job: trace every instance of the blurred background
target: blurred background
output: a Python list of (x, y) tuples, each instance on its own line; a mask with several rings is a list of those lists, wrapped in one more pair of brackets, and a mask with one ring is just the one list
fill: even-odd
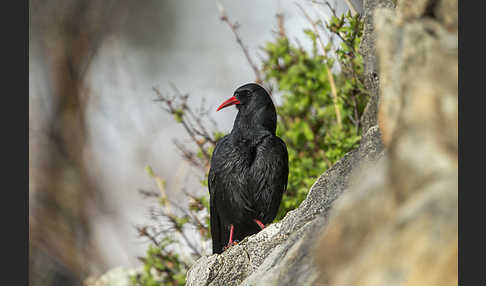
[[(183, 199), (180, 193), (171, 192), (185, 187), (204, 192), (199, 183), (204, 175), (184, 160), (173, 143), (174, 138), (187, 143), (187, 133), (153, 100), (157, 97), (152, 88), (157, 87), (162, 93), (171, 91), (171, 82), (182, 92), (191, 94), (189, 105), (200, 106), (204, 98), (218, 129), (226, 133), (231, 129), (236, 110), (215, 113), (217, 105), (230, 96), (238, 86), (256, 80), (254, 74), (228, 25), (221, 21), (216, 1), (185, 1), (151, 0), (143, 1), (113, 0), (100, 1), (82, 0), (30, 0), (29, 55), (29, 244), (30, 285), (76, 285), (88, 275), (97, 275), (115, 266), (138, 267), (142, 263), (136, 258), (145, 252), (148, 242), (139, 238), (135, 226), (146, 223), (148, 203), (137, 190), (154, 187), (154, 180), (147, 175), (146, 166), (150, 166), (166, 183), (167, 196), (174, 201)], [(310, 24), (292, 1), (248, 1), (221, 1), (229, 18), (241, 25), (238, 31), (254, 60), (260, 65), (259, 48), (274, 37), (278, 29), (276, 13), (284, 14), (287, 36), (308, 48), (313, 44), (301, 31)], [(340, 14), (348, 8), (343, 1), (337, 1), (334, 6)], [(311, 7), (311, 1), (298, 1), (304, 7)], [(358, 11), (362, 9), (361, 1), (353, 1)], [(278, 104), (279, 95), (276, 91), (274, 98)]]

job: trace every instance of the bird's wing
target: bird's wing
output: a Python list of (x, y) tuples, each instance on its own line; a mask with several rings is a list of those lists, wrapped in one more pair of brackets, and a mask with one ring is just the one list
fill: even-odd
[(251, 177), (249, 188), (257, 191), (254, 194), (254, 202), (259, 214), (259, 219), (265, 224), (271, 223), (275, 217), (278, 211), (282, 196), (287, 187), (289, 169), (288, 164), (288, 153), (285, 143), (279, 137), (273, 136), (267, 136), (257, 147), (255, 153), (255, 157), (250, 169)]
[(220, 253), (223, 247), (221, 237), (221, 224), (218, 213), (216, 209), (214, 190), (212, 192), (211, 187), (214, 183), (214, 177), (215, 179), (214, 172), (210, 171), (208, 177), (208, 186), (210, 194), (210, 228), (212, 240), (213, 255), (215, 253)]
[[(221, 233), (222, 227), (216, 205), (215, 182), (216, 177), (213, 169), (211, 167), (208, 176), (208, 187), (210, 195), (210, 226), (212, 241), (213, 253), (221, 253), (223, 247), (223, 243)], [(226, 139), (226, 136), (219, 140), (216, 145), (213, 154), (213, 158), (218, 152), (219, 148)]]

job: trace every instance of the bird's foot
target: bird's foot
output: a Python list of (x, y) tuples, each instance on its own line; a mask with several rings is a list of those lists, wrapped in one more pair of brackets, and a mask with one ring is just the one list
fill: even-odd
[(238, 240), (234, 240), (236, 241), (228, 242), (228, 244), (223, 248), (223, 252), (224, 251), (233, 246), (238, 244), (239, 242)]
[(265, 226), (260, 220), (256, 219), (254, 219), (255, 223), (257, 223), (262, 230), (263, 228), (264, 230)]
[(230, 226), (230, 234), (228, 244), (223, 248), (223, 252), (224, 251), (232, 246), (237, 244), (238, 242), (237, 240), (233, 240), (234, 226), (232, 223)]

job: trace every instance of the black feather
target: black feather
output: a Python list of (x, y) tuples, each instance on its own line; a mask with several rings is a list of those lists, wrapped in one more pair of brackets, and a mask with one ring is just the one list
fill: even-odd
[(283, 193), (286, 189), (288, 177), (288, 155), (285, 143), (275, 135), (277, 120), (275, 108), (270, 96), (261, 86), (254, 84), (248, 84), (236, 89), (235, 96), (241, 102), (237, 106), (239, 111), (234, 123), (231, 133), (220, 139), (217, 143), (212, 157), (208, 180), (210, 196), (210, 212), (211, 232), (213, 244), (213, 253), (221, 253), (229, 240), (230, 226), (234, 225), (234, 240), (241, 240), (248, 236), (258, 232), (260, 228), (253, 219), (258, 219), (266, 225), (272, 222), (277, 213)]

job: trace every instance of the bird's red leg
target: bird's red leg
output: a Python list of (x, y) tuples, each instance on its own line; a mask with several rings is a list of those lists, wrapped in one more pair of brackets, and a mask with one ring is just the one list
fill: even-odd
[(264, 230), (265, 226), (260, 220), (256, 219), (253, 220), (259, 225), (262, 230), (263, 228)]
[(232, 224), (231, 223), (230, 234), (228, 245), (231, 245), (233, 241), (233, 239), (234, 225)]
[(234, 245), (238, 243), (235, 241), (233, 241), (234, 226), (232, 223), (230, 229), (230, 234), (228, 244), (224, 247), (224, 251), (225, 250)]

